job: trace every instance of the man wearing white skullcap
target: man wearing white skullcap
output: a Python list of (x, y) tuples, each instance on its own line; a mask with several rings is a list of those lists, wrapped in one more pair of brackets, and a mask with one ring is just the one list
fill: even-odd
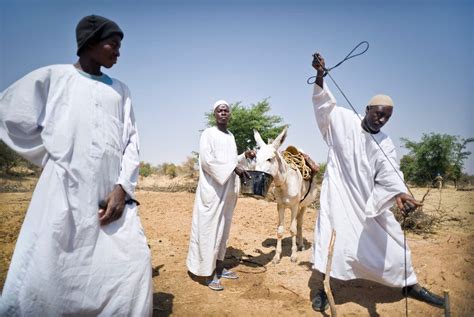
[(205, 129), (200, 137), (199, 158), (199, 182), (197, 188), (193, 213), (191, 234), (187, 262), (188, 269), (193, 275), (207, 277), (206, 284), (212, 289), (218, 291), (224, 289), (219, 278), (238, 279), (237, 275), (233, 272), (224, 268), (223, 263), (234, 209), (236, 204), (240, 183), (236, 175), (250, 177), (243, 167), (246, 158), (255, 158), (255, 151), (250, 150), (237, 156), (237, 148), (233, 134), (226, 129), (231, 116), (229, 103), (223, 100), (219, 100), (213, 106), (216, 126)]
[(218, 106), (223, 105), (227, 106), (230, 112), (230, 105), (226, 102), (228, 101), (223, 100), (219, 100), (215, 102), (213, 107), (213, 111), (215, 111)]
[[(317, 123), (323, 137), (329, 148), (327, 167), (321, 189), (319, 217), (316, 224), (313, 251), (313, 268), (322, 273), (326, 271), (329, 244), (332, 230), (337, 231), (330, 276), (341, 280), (362, 279), (371, 280), (392, 287), (401, 287), (406, 295), (439, 307), (444, 305), (443, 299), (420, 286), (412, 265), (410, 249), (406, 249), (406, 268), (403, 231), (389, 208), (395, 203), (405, 213), (411, 212), (421, 205), (409, 194), (396, 161), (396, 149), (391, 139), (380, 130), (390, 119), (394, 106), (393, 100), (387, 95), (376, 95), (368, 102), (363, 120), (351, 110), (336, 106), (336, 101), (323, 80), (324, 72), (324, 59), (318, 54), (314, 54), (313, 67), (317, 70), (316, 83), (314, 87), (313, 102)], [(322, 287), (312, 301), (314, 310), (323, 311), (329, 306), (326, 295)]]

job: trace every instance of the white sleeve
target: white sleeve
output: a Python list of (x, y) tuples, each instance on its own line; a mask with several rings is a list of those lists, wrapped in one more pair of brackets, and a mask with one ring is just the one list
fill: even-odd
[(211, 139), (209, 133), (205, 130), (202, 134), (200, 139), (200, 143), (199, 158), (201, 168), (216, 181), (221, 185), (225, 184), (234, 171), (236, 164), (231, 162), (222, 162), (217, 160), (213, 152), (212, 144)]
[(46, 67), (34, 71), (28, 74), (13, 84), (0, 94), (0, 139), (8, 146), (24, 158), (39, 166), (45, 165), (48, 155), (43, 143), (42, 134), (51, 78), (51, 69)]
[(323, 137), (325, 138), (330, 126), (330, 115), (333, 110), (336, 106), (336, 101), (326, 84), (324, 84), (324, 90), (318, 85), (314, 83), (313, 98), (312, 96), (313, 105), (317, 123)]
[(135, 199), (134, 191), (138, 180), (140, 159), (139, 156), (139, 138), (130, 97), (127, 96), (125, 104), (125, 117), (124, 142), (125, 146), (122, 159), (120, 175), (117, 184), (120, 184), (122, 187), (131, 198)]
[(399, 168), (399, 166), (396, 162), (396, 154), (395, 147), (390, 139), (388, 137), (381, 145), (384, 151), (387, 154), (388, 160), (380, 150), (377, 159), (376, 158), (375, 167), (376, 171), (374, 188), (366, 204), (366, 217), (373, 217), (378, 216), (393, 205), (395, 196), (400, 193), (406, 193), (407, 189), (403, 180), (403, 174)]

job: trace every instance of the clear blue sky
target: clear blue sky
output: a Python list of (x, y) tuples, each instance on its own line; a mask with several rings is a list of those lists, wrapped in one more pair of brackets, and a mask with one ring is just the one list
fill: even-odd
[[(362, 40), (368, 40), (371, 46), (367, 54), (347, 62), (332, 73), (358, 110), (362, 112), (367, 101), (376, 93), (385, 93), (392, 96), (396, 105), (394, 116), (384, 129), (400, 147), (400, 137), (419, 140), (422, 134), (432, 132), (454, 134), (465, 138), (474, 136), (473, 120), (474, 80), (473, 54), (474, 6), (472, 1), (451, 0), (441, 1), (251, 1), (96, 1), (0, 0), (0, 91), (5, 89), (17, 79), (36, 68), (51, 64), (76, 62), (75, 26), (82, 17), (89, 14), (103, 15), (116, 21), (124, 31), (125, 35), (118, 64), (106, 73), (125, 82), (131, 89), (140, 132), (142, 160), (156, 164), (164, 162), (182, 163), (192, 151), (198, 149), (199, 131), (205, 127), (204, 114), (218, 98), (250, 105), (268, 97), (274, 114), (281, 116), (290, 126), (287, 143), (299, 146), (321, 163), (326, 160), (327, 149), (315, 124), (311, 101), (312, 87), (306, 84), (306, 78), (312, 75), (311, 54), (317, 50), (321, 52), (330, 66), (342, 59), (350, 49)], [(474, 174), (474, 156), (464, 166), (470, 174)], [(347, 106), (341, 95), (331, 86), (340, 104)], [(398, 155), (406, 153), (401, 147)], [(468, 150), (474, 151), (472, 143)]]

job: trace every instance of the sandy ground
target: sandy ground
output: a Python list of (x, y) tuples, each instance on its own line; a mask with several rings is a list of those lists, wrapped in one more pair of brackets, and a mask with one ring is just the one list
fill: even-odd
[[(189, 237), (194, 194), (183, 192), (170, 193), (145, 191), (141, 190), (137, 194), (141, 203), (140, 214), (152, 253), (154, 289), (154, 316), (296, 316), (321, 315), (312, 310), (310, 298), (317, 289), (321, 278), (310, 269), (311, 246), (313, 239), (313, 231), (317, 212), (311, 208), (305, 215), (304, 233), (307, 249), (299, 253), (298, 263), (292, 263), (289, 258), (291, 240), (287, 229), (283, 243), (283, 257), (280, 264), (274, 265), (271, 261), (274, 254), (277, 213), (275, 203), (251, 198), (240, 198), (236, 207), (225, 263), (239, 274), (239, 280), (224, 280), (225, 291), (214, 292), (188, 276), (185, 264)], [(473, 279), (474, 250), (472, 243), (473, 236), (474, 192), (462, 192), (447, 189), (442, 191), (440, 206), (439, 192), (431, 191), (425, 202), (425, 210), (429, 212), (439, 207), (449, 213), (451, 219), (437, 228), (435, 234), (423, 235), (408, 234), (408, 242), (413, 252), (413, 261), (420, 283), (437, 293), (442, 293), (444, 289), (449, 289), (453, 316), (474, 316)], [(339, 316), (404, 316), (405, 302), (398, 290), (361, 280), (346, 282), (331, 280)], [(21, 193), (0, 193), (0, 288), (3, 284), (19, 230), (31, 196), (31, 192)], [(410, 299), (408, 299), (409, 316), (442, 316), (444, 311)], [(417, 188), (414, 195), (421, 198), (427, 190)], [(285, 222), (288, 228), (289, 211)]]

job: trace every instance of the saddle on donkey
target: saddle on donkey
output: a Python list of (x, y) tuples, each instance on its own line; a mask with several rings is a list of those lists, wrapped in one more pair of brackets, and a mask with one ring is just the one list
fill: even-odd
[(308, 155), (299, 150), (294, 146), (290, 145), (281, 153), (285, 161), (295, 170), (299, 170), (305, 181), (310, 181), (314, 175), (319, 171), (319, 165), (312, 160)]

